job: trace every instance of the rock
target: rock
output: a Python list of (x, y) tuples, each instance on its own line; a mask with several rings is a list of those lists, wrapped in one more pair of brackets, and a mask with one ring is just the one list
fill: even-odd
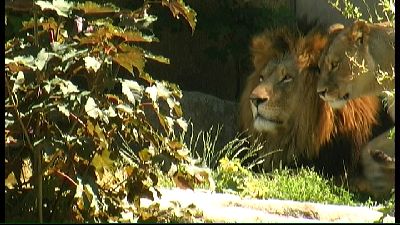
[[(376, 222), (382, 215), (382, 213), (373, 208), (356, 206), (331, 205), (307, 202), (299, 202), (288, 200), (283, 200), (269, 199), (265, 200), (244, 198), (231, 194), (214, 193), (210, 191), (201, 189), (189, 190), (184, 190), (183, 189), (161, 189), (162, 197), (156, 201), (160, 203), (161, 208), (172, 206), (172, 201), (178, 201), (181, 207), (186, 207), (193, 203), (203, 214), (202, 221), (223, 222), (282, 222), (286, 223), (293, 222), (362, 222)], [(151, 204), (151, 200), (142, 199), (140, 203), (144, 206)], [(388, 216), (384, 218), (384, 222), (394, 222), (394, 217)]]
[[(227, 143), (233, 139), (238, 132), (238, 103), (221, 99), (204, 93), (196, 92), (183, 91), (183, 96), (181, 100), (182, 109), (184, 118), (189, 121), (190, 120), (193, 124), (193, 135), (195, 139), (200, 131), (208, 132), (213, 127), (212, 133), (214, 138), (219, 124), (222, 128), (217, 140), (215, 148), (220, 149)], [(189, 129), (185, 139), (189, 144), (191, 131)], [(202, 140), (200, 139), (198, 144), (202, 144)]]

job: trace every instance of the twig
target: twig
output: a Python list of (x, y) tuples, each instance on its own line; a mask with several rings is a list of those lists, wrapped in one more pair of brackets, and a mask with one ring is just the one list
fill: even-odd
[(32, 144), (31, 143), (27, 130), (24, 125), (20, 116), (20, 114), (17, 108), (17, 106), (16, 102), (13, 97), (14, 96), (11, 91), (8, 78), (6, 77), (5, 81), (6, 81), (7, 90), (11, 99), (12, 103), (14, 107), (13, 107), (18, 121), (26, 139), (28, 144), (29, 149), (34, 153), (34, 148)]
[(29, 149), (30, 149), (34, 156), (34, 160), (36, 163), (37, 167), (35, 172), (34, 172), (37, 176), (37, 185), (35, 185), (35, 188), (37, 192), (37, 205), (39, 217), (39, 222), (43, 224), (42, 201), (42, 181), (41, 160), (41, 152), (39, 148), (36, 153), (29, 137), (27, 130), (23, 123), (18, 110), (16, 102), (13, 96), (14, 96), (11, 90), (8, 78), (6, 77), (5, 81), (6, 81), (7, 90), (10, 97), (13, 105), (15, 105), (14, 110), (17, 119), (23, 132), (28, 144)]

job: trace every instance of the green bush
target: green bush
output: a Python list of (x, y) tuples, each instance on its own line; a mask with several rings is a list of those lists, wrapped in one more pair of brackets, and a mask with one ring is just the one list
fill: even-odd
[[(185, 176), (190, 181), (196, 181), (195, 175), (184, 171), (191, 162), (187, 149), (179, 134), (187, 128), (179, 101), (183, 94), (178, 86), (169, 82), (155, 80), (146, 71), (146, 61), (150, 60), (169, 64), (169, 59), (153, 54), (140, 45), (159, 41), (151, 32), (151, 24), (158, 19), (147, 11), (154, 3), (147, 1), (133, 9), (118, 7), (112, 4), (99, 4), (92, 2), (69, 2), (62, 0), (51, 1), (37, 1), (27, 7), (16, 2), (9, 2), (6, 6), (6, 33), (11, 34), (5, 44), (5, 92), (6, 96), (5, 129), (6, 221), (73, 222), (92, 222), (145, 221), (148, 217), (140, 207), (140, 198), (153, 199), (161, 194), (157, 189), (159, 164), (166, 174)], [(194, 32), (196, 24), (196, 13), (181, 0), (163, 0), (158, 3), (169, 8), (175, 18), (183, 17)], [(32, 17), (22, 23), (18, 31), (8, 22), (16, 20), (21, 12)]]

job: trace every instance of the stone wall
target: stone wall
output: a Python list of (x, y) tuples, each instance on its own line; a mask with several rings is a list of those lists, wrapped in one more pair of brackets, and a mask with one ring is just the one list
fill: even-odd
[[(352, 20), (346, 18), (337, 10), (332, 7), (328, 2), (334, 2), (337, 0), (292, 0), (295, 8), (296, 16), (298, 19), (306, 17), (310, 20), (317, 20), (323, 25), (328, 26), (335, 23), (349, 24)], [(367, 20), (369, 16), (368, 7), (371, 12), (373, 20), (376, 22), (375, 7), (379, 10), (380, 6), (378, 6), (378, 0), (351, 0), (350, 2), (359, 7), (360, 11), (363, 15), (362, 19)], [(340, 0), (341, 3), (344, 0)]]

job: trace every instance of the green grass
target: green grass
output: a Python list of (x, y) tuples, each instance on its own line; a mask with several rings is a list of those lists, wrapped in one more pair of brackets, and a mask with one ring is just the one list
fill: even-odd
[[(334, 184), (333, 179), (328, 179), (319, 174), (311, 168), (307, 168), (289, 169), (285, 168), (268, 173), (254, 173), (249, 169), (253, 166), (261, 162), (257, 157), (254, 162), (243, 166), (243, 162), (253, 156), (261, 149), (261, 145), (252, 145), (248, 142), (248, 138), (238, 136), (233, 140), (229, 142), (221, 149), (215, 149), (215, 143), (221, 128), (219, 127), (215, 133), (212, 128), (206, 132), (200, 132), (196, 139), (192, 138), (188, 145), (193, 155), (197, 154), (199, 165), (205, 167), (212, 168), (211, 175), (215, 182), (215, 191), (221, 193), (231, 193), (261, 199), (278, 199), (313, 202), (329, 204), (359, 206), (383, 206), (386, 213), (394, 210), (394, 197), (387, 201), (379, 204), (371, 200), (370, 198), (366, 199), (348, 191), (345, 187), (340, 187)], [(159, 181), (159, 185), (163, 187), (176, 187), (171, 179), (162, 175)], [(199, 184), (194, 187), (208, 189), (211, 187), (207, 184)], [(198, 145), (199, 141), (203, 141), (201, 152), (199, 153)], [(238, 157), (238, 152), (245, 152), (244, 156)]]

